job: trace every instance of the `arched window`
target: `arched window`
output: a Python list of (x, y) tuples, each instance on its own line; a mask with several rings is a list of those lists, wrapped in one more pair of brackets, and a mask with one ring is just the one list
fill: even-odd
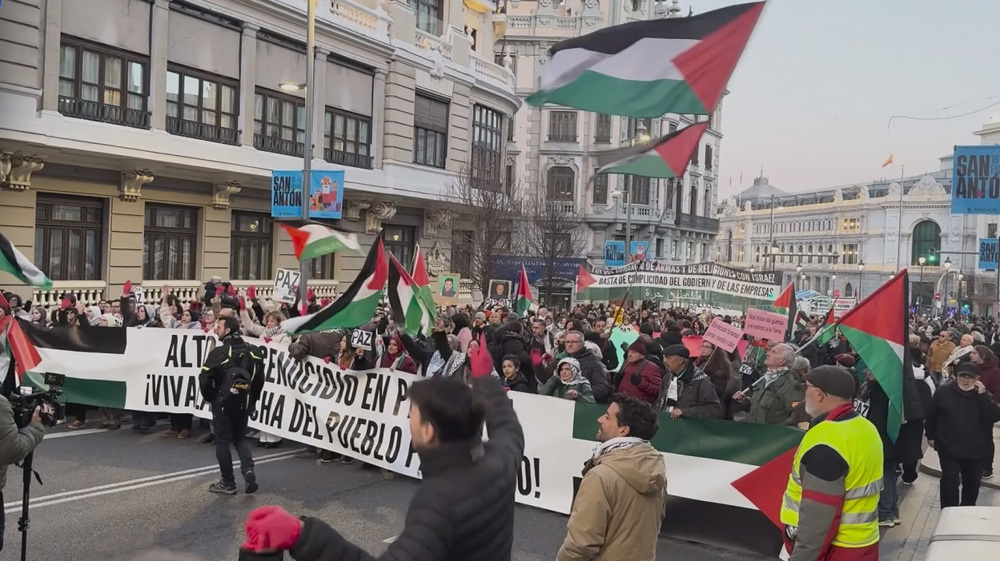
[(546, 196), (548, 201), (572, 202), (574, 199), (574, 194), (575, 174), (573, 168), (562, 166), (549, 168), (547, 175)]
[(814, 248), (811, 244), (808, 247), (808, 255), (809, 253), (808, 259), (808, 263), (811, 264), (813, 263), (813, 256)]
[(726, 261), (731, 262), (733, 258), (732, 250), (733, 248), (733, 233), (730, 229), (727, 234), (727, 242)]
[(844, 295), (848, 298), (853, 297), (853, 292), (854, 292), (852, 284), (848, 282), (845, 287)]
[(939, 252), (941, 248), (941, 228), (933, 221), (929, 220), (925, 220), (918, 223), (913, 230), (913, 239), (912, 248), (911, 265), (919, 264), (918, 259), (921, 257), (928, 257), (932, 252)]

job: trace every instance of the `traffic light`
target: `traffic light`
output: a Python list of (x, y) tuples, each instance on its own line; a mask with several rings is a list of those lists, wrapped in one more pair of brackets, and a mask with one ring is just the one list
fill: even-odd
[(932, 251), (928, 253), (927, 259), (927, 263), (932, 265), (936, 263), (937, 261), (937, 256), (935, 252)]

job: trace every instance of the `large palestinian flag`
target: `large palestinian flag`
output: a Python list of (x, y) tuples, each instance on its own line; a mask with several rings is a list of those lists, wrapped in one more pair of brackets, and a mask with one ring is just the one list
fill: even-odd
[(427, 309), (426, 304), (419, 294), (419, 288), (414, 280), (394, 256), (390, 255), (390, 265), (388, 273), (388, 294), (391, 308), (396, 325), (410, 336), (416, 336), (424, 328), (429, 329), (433, 324), (434, 319), (431, 310)]
[(840, 331), (855, 350), (887, 395), (890, 403), (887, 426), (887, 433), (894, 442), (904, 419), (904, 380), (913, 378), (912, 367), (908, 347), (908, 274), (905, 269), (866, 298), (857, 306), (843, 315), (839, 323)]
[(11, 242), (0, 232), (0, 270), (9, 273), (25, 284), (47, 290), (52, 289), (52, 281), (11, 244)]
[(708, 121), (694, 124), (669, 134), (651, 143), (635, 145), (598, 153), (598, 173), (613, 174), (626, 174), (643, 177), (672, 179), (683, 176), (688, 164), (698, 149), (700, 139), (708, 127)]
[(635, 117), (658, 117), (666, 113), (705, 115), (713, 112), (763, 10), (763, 1), (731, 6), (690, 17), (636, 21), (601, 29), (583, 36), (560, 42), (550, 49), (551, 60), (544, 66), (539, 90), (525, 100), (536, 106), (552, 104), (605, 114)]
[(795, 293), (795, 282), (789, 284), (786, 288), (774, 301), (772, 305), (776, 312), (784, 314), (788, 317), (788, 320), (785, 335), (785, 341), (789, 341), (793, 340), (798, 322), (798, 316), (797, 303)]
[(410, 275), (416, 286), (417, 295), (430, 314), (430, 321), (426, 325), (431, 326), (436, 318), (436, 305), (430, 285), (430, 280), (426, 270), (425, 262), (419, 244), (415, 248), (414, 261)]
[(532, 295), (525, 268), (522, 263), (517, 290), (517, 295), (515, 305), (515, 311), (522, 317), (527, 313), (533, 301)]
[(291, 223), (282, 223), (281, 225), (291, 237), (295, 255), (298, 260), (314, 259), (329, 254), (345, 250), (349, 250), (357, 253), (361, 252), (357, 234), (342, 232), (318, 223), (298, 221)]
[[(776, 523), (782, 497), (786, 487), (794, 453), (804, 433), (792, 427), (751, 424), (720, 420), (671, 420), (669, 413), (659, 413), (659, 431), (650, 443), (666, 456), (669, 498), (661, 532), (679, 538), (696, 540), (711, 536), (713, 543), (730, 540), (737, 545), (774, 556), (781, 549), (781, 533)], [(572, 439), (590, 441), (596, 446), (597, 418), (604, 414), (606, 406), (576, 403)], [(708, 480), (722, 485), (705, 485)], [(739, 529), (724, 532), (718, 528)]]
[(314, 314), (291, 318), (282, 322), (282, 330), (293, 335), (335, 329), (356, 328), (370, 321), (374, 316), (385, 287), (388, 275), (388, 268), (382, 239), (380, 235), (369, 252), (364, 264), (357, 277), (347, 289), (338, 299), (324, 307)]

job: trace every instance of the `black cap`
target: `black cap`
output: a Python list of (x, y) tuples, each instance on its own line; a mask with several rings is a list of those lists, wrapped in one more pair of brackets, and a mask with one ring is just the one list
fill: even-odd
[(856, 389), (855, 377), (845, 367), (825, 365), (813, 369), (809, 372), (806, 378), (807, 382), (828, 394), (845, 399), (853, 399)]
[(690, 352), (687, 347), (683, 344), (673, 344), (666, 347), (663, 351), (662, 356), (665, 358), (671, 356), (679, 356), (685, 359), (690, 359)]
[(977, 366), (971, 362), (966, 361), (960, 364), (957, 369), (956, 376), (966, 376), (970, 377), (979, 378), (980, 376), (979, 371)]

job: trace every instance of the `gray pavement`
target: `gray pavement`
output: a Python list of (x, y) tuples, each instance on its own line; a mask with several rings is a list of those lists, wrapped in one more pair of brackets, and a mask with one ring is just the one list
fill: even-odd
[[(67, 431), (64, 425), (54, 430), (38, 449), (34, 463), (45, 485), (32, 484), (28, 560), (57, 559), (71, 561), (129, 561), (138, 553), (154, 548), (190, 552), (208, 561), (234, 559), (243, 537), (243, 520), (254, 507), (277, 503), (295, 514), (321, 517), (371, 554), (381, 554), (402, 528), (406, 507), (419, 482), (399, 476), (387, 479), (380, 470), (355, 465), (327, 464), (290, 457), (300, 446), (288, 442), (274, 450), (255, 449), (260, 490), (256, 495), (219, 496), (207, 493), (207, 485), (218, 478), (213, 446), (197, 442), (197, 437), (188, 440), (164, 439), (157, 434), (139, 435), (125, 428), (118, 431), (90, 431), (91, 425), (80, 431)], [(552, 560), (564, 536), (566, 516), (519, 505), (515, 515), (515, 561)], [(757, 555), (661, 537), (657, 558), (691, 561), (725, 560), (754, 561), (770, 558)], [(2, 559), (18, 559), (21, 535), (16, 531), (21, 495), (21, 470), (11, 468), (4, 491), (7, 532)]]

